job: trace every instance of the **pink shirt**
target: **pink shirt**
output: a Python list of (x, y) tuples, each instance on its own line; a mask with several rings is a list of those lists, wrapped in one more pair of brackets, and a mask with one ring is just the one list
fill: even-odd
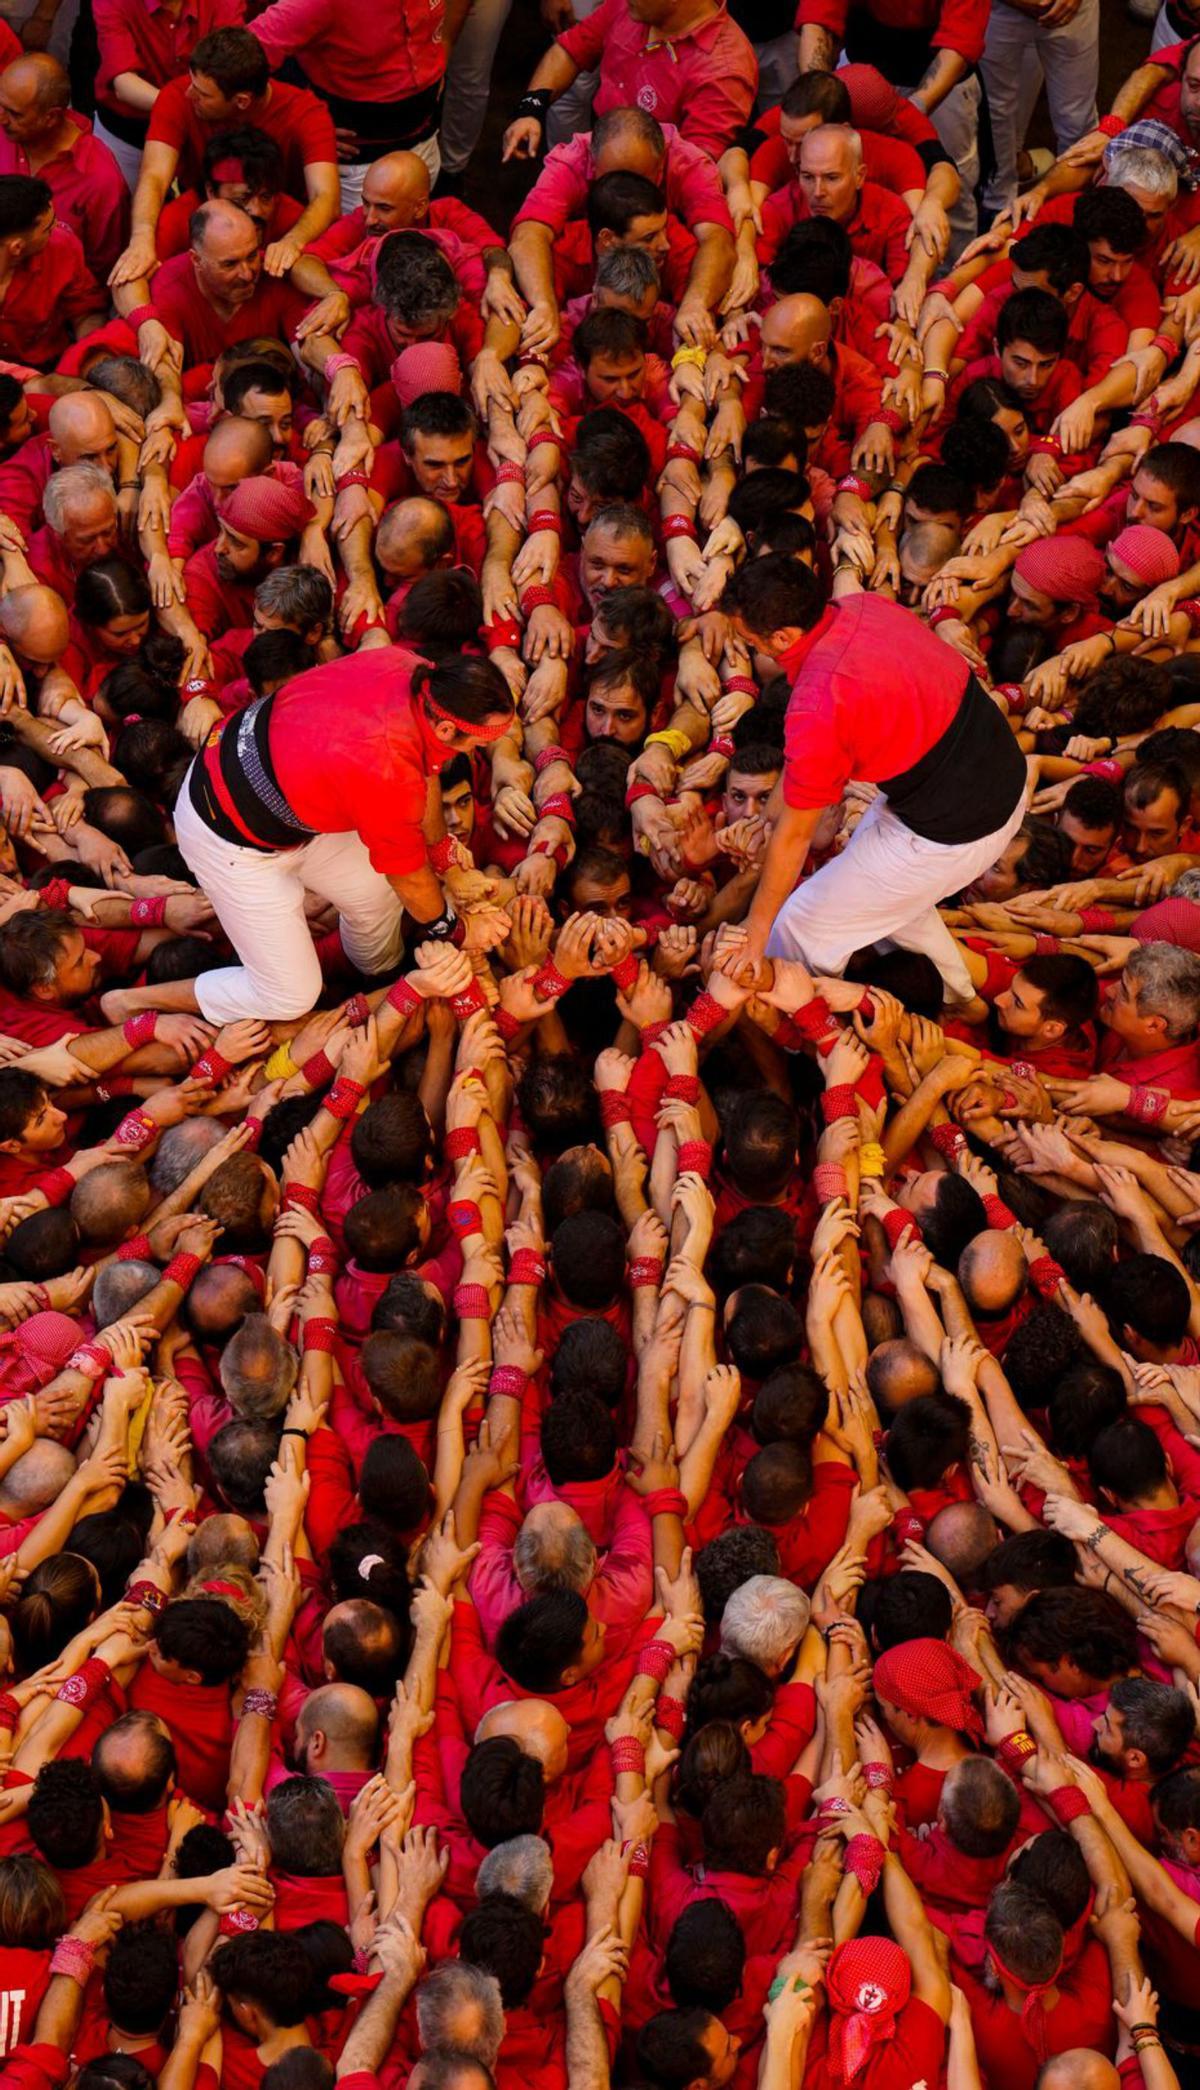
[(349, 100), (387, 102), (402, 100), (435, 84), (445, 73), (447, 52), (443, 36), (444, 0), (395, 0), (386, 8), (347, 6), (343, 0), (275, 0), (251, 25), (274, 71), (293, 53), (307, 74), (325, 93)]
[(87, 317), (100, 319), (108, 309), (108, 294), (100, 289), (86, 263), (79, 239), (67, 226), (55, 224), (45, 248), (15, 269), (0, 307), (0, 357), (15, 358), (39, 368), (50, 368), (74, 338), (75, 323)]
[(596, 117), (631, 104), (644, 109), (661, 123), (676, 122), (685, 138), (716, 156), (727, 150), (750, 115), (758, 85), (758, 64), (751, 43), (723, 9), (677, 39), (650, 44), (650, 28), (634, 19), (625, 0), (604, 0), (594, 13), (558, 37), (558, 44), (582, 71), (600, 69), (600, 84), (593, 104)]
[[(709, 153), (683, 136), (673, 123), (662, 123), (667, 149), (662, 181), (668, 210), (693, 230), (707, 222), (732, 232), (732, 223), (717, 169)], [(535, 184), (514, 219), (514, 226), (530, 219), (545, 224), (558, 234), (568, 222), (585, 214), (588, 188), (596, 173), (590, 133), (580, 133), (550, 150)]]
[[(652, 1533), (642, 1502), (627, 1488), (615, 1508), (610, 1543), (587, 1593), (589, 1613), (608, 1627), (610, 1636), (630, 1634), (642, 1623), (653, 1596)], [(480, 1525), (481, 1549), (470, 1574), (470, 1590), (487, 1643), (492, 1646), (503, 1622), (526, 1598), (512, 1568), (512, 1546), (523, 1517), (511, 1496), (493, 1492), (486, 1497)]]
[[(95, 273), (105, 278), (128, 238), (131, 195), (109, 148), (93, 135), (88, 119), (68, 110), (67, 116), (76, 133), (66, 150), (37, 169), (38, 177), (50, 187), (58, 221), (77, 235)], [(0, 175), (28, 175), (32, 172), (23, 147), (0, 133)]]

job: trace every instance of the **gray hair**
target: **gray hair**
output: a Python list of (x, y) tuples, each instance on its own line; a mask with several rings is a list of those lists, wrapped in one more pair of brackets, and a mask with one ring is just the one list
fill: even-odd
[(161, 1199), (176, 1190), (207, 1153), (220, 1144), (225, 1135), (214, 1120), (206, 1118), (191, 1118), (169, 1127), (162, 1134), (150, 1170), (152, 1187)]
[(666, 155), (666, 139), (660, 123), (647, 111), (633, 104), (613, 108), (597, 119), (592, 126), (591, 147), (593, 162), (607, 145), (619, 139), (634, 138), (661, 161)]
[(1200, 869), (1193, 869), (1185, 872), (1178, 878), (1170, 889), (1168, 897), (1185, 899), (1194, 902), (1200, 902)]
[(660, 274), (653, 257), (646, 249), (624, 244), (616, 244), (607, 250), (598, 262), (595, 275), (595, 287), (639, 303), (652, 289), (657, 297), (660, 287)]
[(110, 355), (101, 358), (89, 367), (88, 382), (91, 388), (114, 397), (144, 419), (160, 404), (162, 396), (161, 384), (154, 373), (134, 356)]
[(514, 1837), (490, 1850), (479, 1866), (475, 1884), (477, 1897), (481, 1900), (490, 1895), (505, 1894), (520, 1902), (536, 1914), (541, 1914), (548, 1904), (553, 1886), (553, 1860), (548, 1846), (541, 1837), (527, 1834)]
[(722, 1651), (748, 1660), (767, 1670), (776, 1669), (790, 1656), (807, 1630), (811, 1608), (808, 1596), (789, 1581), (760, 1573), (749, 1578), (728, 1597), (721, 1622), (720, 1641)]
[(417, 2025), (422, 2048), (452, 2048), (481, 2060), (489, 2069), (493, 2068), (504, 2036), (505, 2021), (499, 1984), (494, 1976), (467, 1962), (451, 1959), (440, 1963), (421, 1982), (416, 1993)]
[(1164, 155), (1147, 146), (1127, 145), (1118, 139), (1110, 142), (1104, 151), (1103, 162), (1108, 187), (1122, 187), (1131, 184), (1169, 202), (1176, 198), (1180, 179), (1175, 168)]
[(80, 503), (88, 496), (102, 493), (115, 509), (116, 498), (111, 478), (100, 466), (90, 462), (81, 462), (52, 473), (44, 491), (42, 504), (45, 520), (56, 535), (62, 536), (68, 510), (73, 503)]
[(846, 147), (852, 171), (857, 174), (863, 166), (864, 154), (861, 134), (849, 124), (821, 123), (806, 135), (805, 142), (822, 139), (836, 133)]
[(278, 568), (263, 578), (255, 590), (254, 605), (261, 612), (305, 624), (316, 623), (327, 624), (332, 608), (332, 591), (326, 576), (315, 567), (292, 563)]
[(1200, 1019), (1200, 957), (1164, 941), (1139, 946), (1127, 961), (1124, 975), (1128, 984), (1136, 988), (1140, 1013), (1164, 1016), (1170, 1038), (1181, 1038), (1195, 1030)]
[(513, 1569), (522, 1590), (528, 1593), (565, 1588), (582, 1596), (590, 1585), (596, 1570), (596, 1549), (582, 1522), (563, 1528), (530, 1527), (527, 1518), (516, 1535), (513, 1548)]
[(279, 1415), (286, 1406), (298, 1376), (299, 1360), (293, 1347), (273, 1328), (266, 1314), (247, 1314), (238, 1330), (231, 1336), (221, 1356), (219, 1371), (221, 1386), (236, 1416), (243, 1420), (268, 1421)]
[(108, 1326), (130, 1311), (158, 1282), (160, 1273), (155, 1265), (140, 1259), (110, 1262), (98, 1272), (93, 1288), (91, 1306), (98, 1327)]

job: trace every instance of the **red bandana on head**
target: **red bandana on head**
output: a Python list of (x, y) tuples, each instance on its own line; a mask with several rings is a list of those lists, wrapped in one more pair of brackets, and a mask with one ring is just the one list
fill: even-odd
[(911, 1970), (907, 1956), (898, 1944), (881, 1937), (861, 1937), (840, 1946), (831, 1956), (826, 1977), (826, 1988), (831, 2010), (828, 2038), (828, 2060), (831, 2077), (839, 2084), (852, 2085), (877, 2047), (894, 2036), (896, 2018), (911, 1994)]
[(874, 1667), (873, 1685), (876, 1697), (898, 1707), (912, 1717), (928, 1719), (980, 1741), (984, 1725), (971, 1697), (982, 1681), (980, 1675), (944, 1642), (930, 1638), (920, 1638), (895, 1645), (878, 1658)]

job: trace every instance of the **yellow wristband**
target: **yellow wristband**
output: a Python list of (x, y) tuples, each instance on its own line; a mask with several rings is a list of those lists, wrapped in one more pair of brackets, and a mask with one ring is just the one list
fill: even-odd
[(691, 743), (689, 735), (681, 729), (669, 728), (645, 736), (644, 747), (659, 744), (665, 746), (678, 761), (691, 751)]
[(861, 1176), (872, 1178), (882, 1178), (886, 1170), (886, 1157), (882, 1145), (877, 1142), (871, 1141), (863, 1144), (860, 1149), (859, 1164)]
[(291, 1055), (289, 1045), (285, 1043), (277, 1047), (265, 1064), (264, 1072), (266, 1080), (289, 1079), (300, 1071)]
[(672, 356), (671, 365), (673, 369), (686, 365), (691, 365), (701, 370), (707, 366), (707, 351), (701, 347), (687, 345), (677, 349)]

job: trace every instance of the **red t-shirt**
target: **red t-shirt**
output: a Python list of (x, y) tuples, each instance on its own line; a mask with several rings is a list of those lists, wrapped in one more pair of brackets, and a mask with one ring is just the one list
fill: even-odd
[(16, 267), (0, 302), (0, 358), (42, 368), (52, 366), (74, 338), (76, 324), (85, 318), (101, 319), (108, 307), (108, 295), (100, 289), (86, 262), (78, 236), (65, 225), (54, 224), (46, 247)]
[[(313, 93), (272, 78), (265, 99), (247, 112), (244, 122), (268, 134), (280, 148), (284, 163), (283, 183), (288, 192), (306, 198), (305, 168), (320, 164), (337, 164), (337, 150), (332, 119), (326, 106)], [(177, 176), (181, 186), (197, 186), (202, 176), (204, 149), (212, 136), (231, 127), (227, 119), (207, 124), (198, 114), (189, 94), (189, 77), (185, 74), (171, 80), (161, 91), (150, 115), (146, 143), (161, 142), (179, 153)]]

